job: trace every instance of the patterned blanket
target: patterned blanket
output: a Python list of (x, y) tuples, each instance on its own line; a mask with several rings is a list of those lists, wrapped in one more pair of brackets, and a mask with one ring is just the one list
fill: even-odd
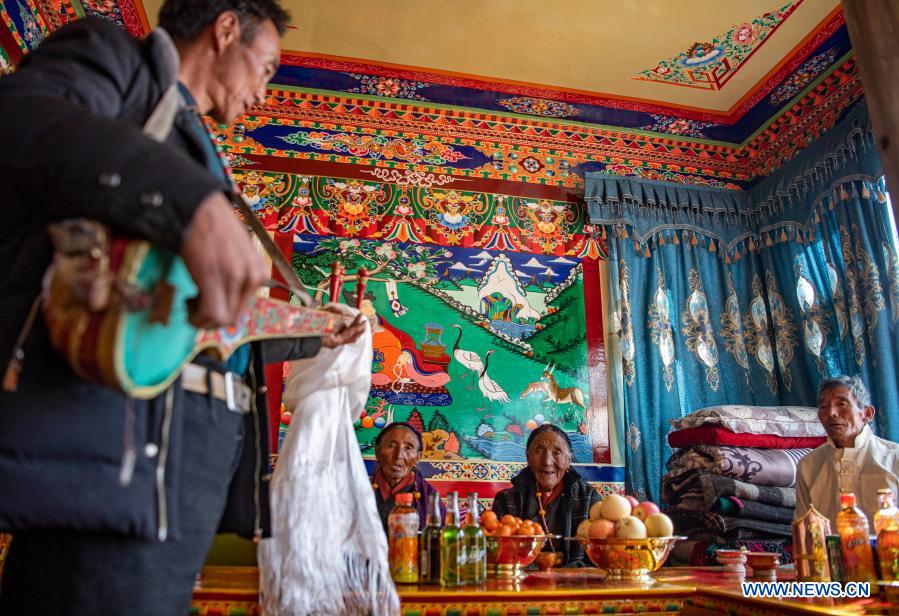
[(705, 445), (699, 445), (676, 451), (667, 462), (668, 470), (683, 469), (704, 471), (721, 475), (757, 485), (784, 487), (794, 487), (796, 480), (796, 470), (799, 460), (813, 450), (810, 449), (791, 449), (785, 450)]
[(796, 489), (792, 487), (782, 487), (755, 485), (731, 477), (690, 469), (677, 469), (669, 472), (662, 478), (662, 501), (668, 506), (691, 511), (706, 511), (712, 508), (718, 498), (732, 496), (745, 500), (788, 508), (794, 508), (796, 504)]

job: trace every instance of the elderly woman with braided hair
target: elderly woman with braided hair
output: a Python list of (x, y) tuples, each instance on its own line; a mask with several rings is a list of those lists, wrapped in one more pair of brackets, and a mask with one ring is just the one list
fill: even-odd
[[(413, 494), (413, 505), (418, 511), (420, 519), (420, 529), (425, 528), (430, 494), (437, 491), (416, 468), (422, 454), (423, 444), (421, 435), (411, 424), (404, 422), (395, 422), (386, 426), (377, 436), (375, 442), (375, 456), (378, 464), (371, 477), (372, 484), (379, 513), (386, 533), (388, 516), (395, 504), (395, 496), (400, 493), (409, 492)], [(445, 514), (445, 508), (441, 500), (441, 525)]]
[[(508, 514), (525, 519), (536, 521), (550, 533), (569, 537), (574, 535), (580, 522), (588, 518), (591, 506), (600, 500), (600, 494), (571, 467), (573, 453), (571, 441), (563, 430), (552, 424), (545, 423), (531, 432), (526, 444), (526, 454), (528, 466), (511, 479), (512, 487), (497, 493), (492, 508), (498, 517)], [(585, 555), (581, 546), (573, 542), (557, 541), (552, 548), (562, 553), (562, 566), (584, 566)]]

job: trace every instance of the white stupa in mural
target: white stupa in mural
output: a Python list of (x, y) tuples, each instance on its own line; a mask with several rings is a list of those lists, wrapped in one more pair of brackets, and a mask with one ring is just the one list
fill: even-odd
[(531, 306), (512, 264), (505, 255), (500, 254), (493, 260), (478, 287), (478, 299), (481, 312), (492, 320), (517, 321), (522, 321), (530, 319), (536, 320), (540, 318), (540, 314)]

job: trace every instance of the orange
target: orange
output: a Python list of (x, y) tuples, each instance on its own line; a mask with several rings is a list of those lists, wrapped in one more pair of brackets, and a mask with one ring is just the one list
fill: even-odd
[(517, 526), (520, 521), (514, 516), (510, 514), (505, 514), (501, 519), (501, 524), (507, 526), (513, 526), (511, 527)]
[(483, 513), (481, 517), (480, 523), (483, 528), (488, 531), (492, 531), (496, 529), (499, 525), (499, 521), (496, 515), (493, 511), (488, 510)]
[(536, 534), (535, 530), (532, 524), (526, 522), (521, 525), (517, 530), (516, 534), (524, 536), (532, 536)]
[(495, 532), (495, 536), (509, 536), (513, 534), (513, 528), (507, 525), (500, 525)]

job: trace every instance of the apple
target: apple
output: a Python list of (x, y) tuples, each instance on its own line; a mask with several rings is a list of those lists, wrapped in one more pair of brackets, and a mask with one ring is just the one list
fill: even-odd
[(590, 519), (584, 519), (578, 526), (576, 532), (576, 537), (589, 538), (589, 532), (592, 522)]
[(615, 524), (615, 530), (617, 538), (638, 539), (644, 539), (648, 536), (646, 527), (641, 520), (633, 516), (625, 516)]
[(589, 531), (589, 538), (594, 539), (603, 539), (616, 536), (616, 528), (615, 523), (604, 519), (603, 519), (592, 522)]
[(639, 518), (641, 521), (646, 522), (646, 519), (651, 515), (660, 512), (660, 508), (653, 502), (646, 501), (638, 504), (634, 509), (632, 513), (635, 517)]
[(630, 502), (623, 496), (616, 494), (611, 494), (602, 501), (601, 513), (603, 518), (612, 522), (616, 522), (630, 515), (632, 508)]
[(635, 508), (639, 503), (638, 499), (635, 497), (631, 495), (624, 495), (626, 499), (630, 502), (632, 508)]
[(591, 506), (589, 512), (589, 519), (593, 521), (598, 520), (602, 518), (601, 512), (602, 502), (604, 502), (600, 500)]
[(663, 513), (657, 512), (648, 516), (645, 521), (645, 525), (647, 534), (652, 537), (669, 537), (674, 535), (674, 528), (673, 523), (669, 516)]

